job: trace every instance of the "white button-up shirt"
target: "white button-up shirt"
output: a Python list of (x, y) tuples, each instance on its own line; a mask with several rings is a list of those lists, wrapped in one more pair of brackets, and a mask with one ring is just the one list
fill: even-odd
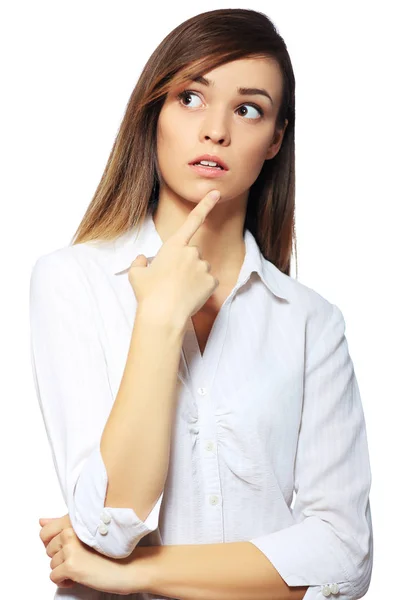
[[(341, 310), (312, 289), (286, 275), (263, 257), (252, 233), (245, 229), (246, 255), (236, 284), (223, 304), (214, 323), (203, 356), (200, 351), (191, 318), (185, 333), (178, 373), (180, 389), (172, 437), (169, 471), (163, 492), (145, 522), (130, 508), (104, 505), (108, 476), (100, 451), (100, 438), (117, 394), (126, 362), (137, 304), (128, 276), (129, 266), (140, 252), (151, 259), (163, 245), (150, 214), (139, 230), (131, 230), (112, 242), (90, 242), (64, 247), (39, 257), (32, 269), (30, 293), (31, 353), (35, 387), (61, 489), (75, 533), (82, 541), (108, 557), (127, 557), (137, 545), (203, 544), (250, 541), (268, 558), (289, 586), (309, 586), (305, 600), (328, 597), (350, 600), (361, 598), (368, 590), (373, 562), (373, 537), (369, 497), (371, 476), (365, 421), (359, 390), (345, 335), (345, 322)], [(55, 598), (103, 600), (115, 596), (78, 585), (70, 590), (57, 588)], [(152, 594), (131, 594), (130, 598), (155, 599)]]

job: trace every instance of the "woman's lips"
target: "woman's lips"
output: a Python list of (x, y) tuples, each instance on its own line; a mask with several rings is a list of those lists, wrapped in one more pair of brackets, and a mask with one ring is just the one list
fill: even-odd
[(194, 171), (201, 176), (211, 178), (216, 178), (220, 177), (224, 174), (227, 173), (227, 170), (216, 167), (208, 167), (200, 165), (190, 164), (189, 165)]

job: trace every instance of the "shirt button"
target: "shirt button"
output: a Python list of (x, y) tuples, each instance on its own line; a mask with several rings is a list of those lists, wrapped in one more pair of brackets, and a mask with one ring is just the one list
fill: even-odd
[(99, 532), (103, 535), (106, 535), (108, 532), (108, 527), (103, 521), (99, 526), (98, 528)]
[(211, 495), (209, 498), (209, 500), (210, 504), (215, 505), (219, 503), (219, 497), (216, 495)]
[(200, 386), (197, 390), (200, 395), (205, 395), (207, 392), (207, 388), (201, 387)]
[(209, 440), (211, 441), (206, 442), (205, 446), (206, 450), (213, 452), (214, 450), (214, 445), (213, 441)]
[(100, 519), (104, 522), (102, 523), (109, 524), (111, 521), (111, 517), (108, 512), (104, 511), (103, 511), (100, 517)]
[(333, 594), (338, 594), (339, 592), (339, 588), (337, 583), (334, 583), (330, 585), (330, 589)]

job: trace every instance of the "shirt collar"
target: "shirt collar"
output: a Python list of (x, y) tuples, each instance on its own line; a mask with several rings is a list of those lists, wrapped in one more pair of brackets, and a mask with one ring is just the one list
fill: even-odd
[[(113, 275), (118, 275), (128, 270), (131, 264), (138, 254), (143, 254), (151, 261), (157, 254), (163, 243), (156, 229), (152, 214), (148, 213), (144, 218), (142, 226), (137, 228), (132, 228), (120, 236), (114, 241), (111, 262)], [(274, 264), (264, 258), (254, 237), (250, 230), (246, 228), (244, 236), (246, 251), (245, 258), (238, 279), (236, 287), (240, 287), (250, 276), (252, 272), (256, 272), (265, 285), (275, 296), (289, 301), (289, 295), (283, 288), (284, 283), (277, 280), (280, 275), (285, 276)]]

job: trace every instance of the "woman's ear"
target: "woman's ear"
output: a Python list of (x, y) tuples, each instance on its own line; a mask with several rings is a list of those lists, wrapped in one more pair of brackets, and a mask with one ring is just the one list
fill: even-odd
[(267, 153), (265, 160), (269, 160), (275, 157), (278, 152), (279, 152), (281, 145), (283, 141), (285, 131), (288, 123), (288, 119), (285, 119), (285, 123), (282, 129), (278, 130), (275, 135), (273, 143), (270, 146)]

